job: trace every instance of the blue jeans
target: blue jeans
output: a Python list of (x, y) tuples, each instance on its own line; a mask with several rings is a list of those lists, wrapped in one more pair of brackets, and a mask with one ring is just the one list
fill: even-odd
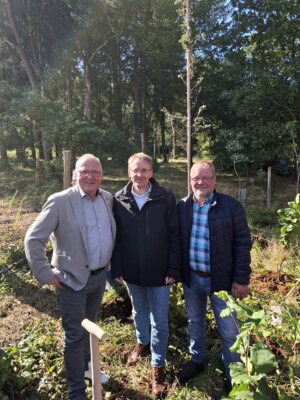
[(62, 320), (62, 325), (65, 333), (64, 340), (64, 359), (67, 377), (68, 387), (69, 400), (86, 400), (85, 390), (84, 371), (88, 369), (88, 363), (90, 360), (90, 355), (89, 334), (81, 325), (82, 320), (86, 318), (94, 322), (96, 321), (97, 315), (105, 288), (106, 280), (106, 268), (95, 274), (90, 276), (84, 288), (78, 291), (76, 291), (65, 285), (62, 289), (58, 287), (56, 291), (59, 301)]
[[(151, 364), (153, 367), (164, 366), (165, 364), (168, 342), (169, 335), (168, 316), (169, 302), (170, 286), (146, 287), (142, 287), (131, 283), (127, 283), (128, 292), (132, 303), (132, 312), (135, 326), (137, 342), (146, 345), (150, 343), (151, 353)], [(151, 327), (151, 334), (150, 331), (150, 325)]]
[(229, 369), (229, 363), (240, 361), (239, 354), (231, 352), (230, 348), (234, 343), (239, 332), (238, 329), (236, 314), (224, 318), (220, 317), (221, 311), (226, 308), (226, 303), (211, 292), (211, 279), (200, 277), (191, 271), (190, 287), (184, 285), (184, 293), (186, 310), (188, 321), (188, 328), (190, 340), (190, 345), (189, 349), (193, 361), (199, 363), (204, 363), (206, 350), (205, 339), (205, 323), (207, 303), (207, 298), (209, 297), (216, 322), (221, 342), (222, 352), (222, 357), (225, 368), (226, 375), (230, 380)]

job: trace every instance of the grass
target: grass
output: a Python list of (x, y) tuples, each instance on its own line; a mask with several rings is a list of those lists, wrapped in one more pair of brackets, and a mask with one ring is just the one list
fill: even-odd
[[(4, 345), (10, 361), (0, 360), (0, 376), (7, 378), (4, 384), (0, 378), (0, 398), (39, 400), (47, 399), (60, 400), (66, 398), (65, 387), (65, 378), (62, 366), (62, 331), (59, 320), (58, 308), (53, 290), (41, 289), (29, 271), (24, 259), (23, 238), (26, 230), (48, 196), (52, 193), (62, 189), (61, 176), (55, 175), (50, 180), (47, 176), (39, 187), (35, 187), (33, 171), (16, 166), (4, 172), (0, 171), (1, 209), (0, 267), (3, 271), (0, 281), (0, 318), (6, 318), (18, 310), (15, 320), (10, 320), (12, 337), (16, 328), (19, 341)], [(277, 207), (286, 207), (288, 201), (294, 199), (294, 185), (285, 178), (276, 178), (274, 182), (272, 210), (265, 210), (265, 182), (250, 182), (247, 188), (246, 210), (252, 232), (266, 240), (267, 247), (255, 245), (252, 251), (252, 266), (257, 278), (253, 283), (251, 294), (245, 302), (249, 307), (260, 308), (278, 305), (282, 307), (284, 325), (275, 329), (268, 325), (263, 326), (265, 337), (276, 342), (282, 352), (286, 351), (288, 355), (282, 356), (279, 375), (269, 377), (270, 382), (287, 393), (287, 397), (282, 396), (279, 400), (291, 400), (300, 397), (299, 336), (297, 322), (299, 318), (299, 280), (300, 258), (296, 249), (288, 251), (278, 244)], [(224, 395), (222, 365), (219, 358), (220, 346), (217, 336), (214, 318), (209, 308), (207, 314), (207, 351), (208, 357), (206, 370), (185, 386), (180, 386), (176, 377), (180, 362), (188, 356), (188, 340), (181, 284), (172, 288), (170, 303), (170, 336), (167, 367), (168, 393), (167, 400), (219, 400)], [(100, 344), (101, 362), (111, 378), (104, 391), (105, 399), (124, 400), (150, 400), (150, 359), (146, 357), (138, 367), (126, 368), (125, 363), (135, 343), (134, 327), (130, 320), (124, 321), (112, 310), (109, 316), (99, 320), (99, 324), (109, 334), (109, 340)], [(166, 164), (160, 163), (154, 174), (161, 185), (168, 187), (173, 191), (177, 200), (186, 195), (186, 164), (184, 160), (176, 160)], [(103, 188), (114, 193), (128, 182), (126, 168), (117, 168), (107, 163), (104, 168)], [(234, 176), (227, 172), (218, 176), (218, 189), (235, 197), (239, 186)], [(104, 308), (108, 306), (123, 294), (111, 289), (104, 294)], [(269, 283), (278, 275), (289, 276), (287, 281), (274, 280), (274, 288), (270, 290)], [(38, 363), (39, 368), (28, 369), (32, 362)], [(54, 362), (48, 364), (49, 354)], [(13, 265), (11, 269), (5, 269), (9, 263)], [(91, 386), (87, 392), (91, 399)]]

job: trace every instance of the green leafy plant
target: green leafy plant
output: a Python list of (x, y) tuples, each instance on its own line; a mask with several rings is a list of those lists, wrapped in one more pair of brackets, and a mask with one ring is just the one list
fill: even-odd
[(300, 231), (300, 194), (298, 193), (294, 201), (288, 202), (289, 208), (279, 209), (278, 211), (279, 217), (279, 221), (281, 225), (280, 233), (281, 237), (281, 242), (286, 246), (292, 245), (296, 245), (299, 243)]
[(264, 310), (253, 310), (249, 307), (239, 302), (237, 302), (226, 292), (223, 291), (218, 293), (218, 297), (227, 302), (227, 308), (221, 313), (221, 317), (228, 317), (233, 311), (237, 312), (242, 321), (239, 334), (235, 343), (231, 348), (232, 351), (240, 354), (241, 362), (233, 363), (230, 364), (230, 372), (232, 379), (233, 388), (230, 393), (230, 398), (242, 400), (263, 400), (269, 398), (276, 399), (273, 389), (269, 386), (266, 378), (268, 374), (273, 373), (278, 369), (278, 363), (275, 356), (262, 341), (253, 342), (253, 337), (263, 339), (258, 327), (264, 319), (267, 318)]
[(35, 325), (28, 335), (27, 335), (16, 344), (8, 349), (2, 358), (0, 365), (1, 376), (3, 376), (2, 383), (4, 393), (9, 390), (13, 392), (20, 399), (30, 398), (49, 399), (64, 398), (65, 394), (63, 391), (65, 386), (60, 384), (64, 380), (63, 363), (63, 359), (56, 333), (57, 325), (48, 321), (37, 321)]
[(11, 360), (10, 357), (4, 350), (0, 349), (0, 390), (2, 389), (4, 385), (8, 378), (10, 371), (10, 364)]

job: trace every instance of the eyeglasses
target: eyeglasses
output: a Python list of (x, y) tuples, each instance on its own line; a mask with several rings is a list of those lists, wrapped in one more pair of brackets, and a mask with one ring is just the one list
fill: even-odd
[(215, 176), (211, 176), (213, 177), (191, 177), (191, 179), (193, 182), (197, 182), (201, 181), (207, 183), (213, 179), (214, 179)]
[(85, 177), (89, 175), (93, 177), (97, 177), (103, 174), (102, 173), (101, 171), (93, 170), (79, 170), (78, 172), (81, 176)]
[(140, 175), (145, 175), (149, 172), (153, 170), (151, 169), (133, 169), (135, 170), (130, 169), (131, 172), (135, 175), (142, 174)]

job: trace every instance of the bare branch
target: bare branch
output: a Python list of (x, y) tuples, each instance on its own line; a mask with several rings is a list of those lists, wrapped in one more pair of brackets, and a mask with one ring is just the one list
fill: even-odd
[(0, 41), (0, 45), (5, 44), (6, 44), (10, 47), (15, 50), (17, 50), (17, 46), (12, 42), (6, 38), (1, 38)]
[(46, 9), (47, 1), (44, 0), (42, 6), (41, 10), (39, 15), (34, 23), (30, 33), (31, 36), (33, 36), (38, 25), (44, 13), (45, 7)]
[(126, 19), (126, 15), (125, 14), (124, 19), (120, 30), (121, 31), (112, 35), (108, 38), (107, 38), (105, 42), (104, 42), (98, 47), (95, 50), (89, 58), (87, 62), (88, 66), (90, 64), (97, 53), (103, 48), (112, 40), (116, 37), (120, 36), (123, 32), (125, 24)]
[(89, 58), (87, 62), (87, 64), (90, 64), (97, 53), (103, 48), (113, 39), (116, 37), (121, 35), (123, 33), (122, 32), (114, 34), (111, 36), (104, 42), (98, 47), (97, 47)]

